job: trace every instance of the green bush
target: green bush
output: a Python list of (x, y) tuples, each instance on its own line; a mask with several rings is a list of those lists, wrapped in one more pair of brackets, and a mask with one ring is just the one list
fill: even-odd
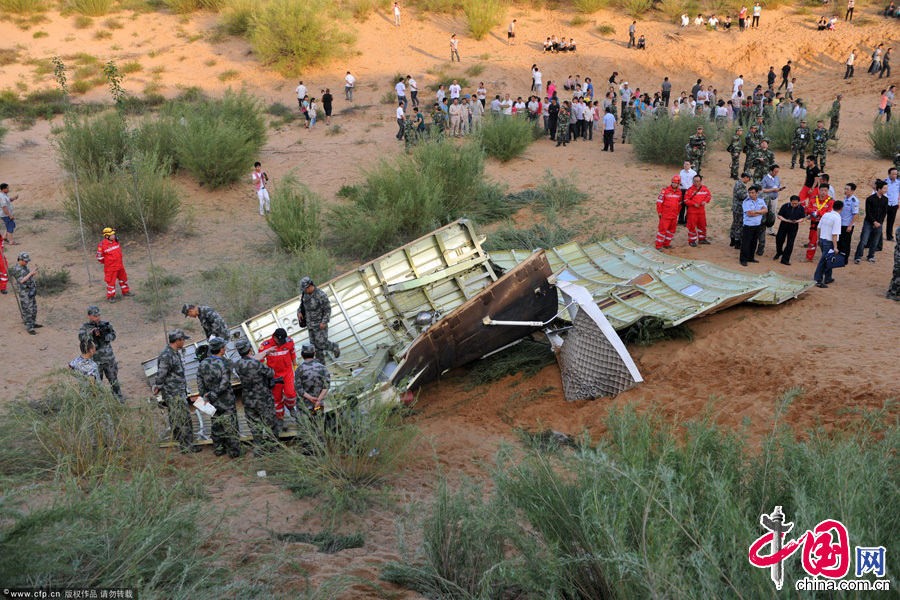
[(201, 7), (201, 3), (200, 0), (163, 0), (165, 5), (174, 13), (182, 14), (186, 14), (198, 11)]
[(615, 34), (616, 30), (614, 26), (610, 24), (606, 23), (601, 25), (597, 27), (597, 33), (604, 36), (610, 36)]
[(431, 141), (417, 144), (409, 155), (404, 154), (390, 162), (384, 159), (365, 174), (365, 185), (347, 189), (352, 203), (332, 208), (329, 222), (342, 252), (353, 256), (370, 257), (391, 249), (464, 216), (490, 220), (506, 214), (499, 191), (484, 182), (485, 153), (479, 148), (470, 146), (458, 147), (451, 142)]
[(260, 269), (258, 265), (247, 263), (236, 263), (219, 265), (213, 269), (201, 272), (205, 286), (209, 294), (216, 297), (218, 306), (227, 322), (239, 323), (263, 311), (268, 306), (263, 300), (271, 282), (268, 271)]
[(468, 33), (476, 40), (481, 40), (490, 33), (492, 29), (500, 24), (506, 13), (506, 5), (504, 0), (464, 0), (463, 7), (467, 20)]
[(112, 0), (72, 0), (72, 8), (79, 14), (91, 17), (98, 17), (104, 15), (109, 12), (113, 4)]
[(625, 10), (626, 13), (635, 18), (639, 18), (649, 11), (650, 11), (653, 6), (653, 0), (616, 0), (618, 5)]
[(270, 263), (276, 265), (277, 274), (273, 274), (271, 280), (276, 280), (280, 285), (273, 290), (273, 294), (269, 301), (273, 304), (277, 304), (295, 297), (299, 294), (299, 282), (303, 277), (308, 276), (317, 284), (323, 283), (331, 279), (335, 273), (335, 262), (326, 250), (319, 245), (296, 253), (275, 253), (271, 258)]
[(201, 6), (204, 10), (208, 10), (214, 12), (219, 12), (224, 6), (226, 0), (199, 0)]
[(3, 90), (0, 94), (0, 118), (14, 118), (26, 128), (32, 126), (38, 117), (50, 120), (55, 115), (62, 114), (66, 108), (65, 95), (61, 89), (53, 88), (31, 92), (23, 98), (19, 97), (18, 93), (10, 89)]
[(484, 119), (482, 128), (477, 132), (477, 139), (488, 155), (505, 162), (522, 155), (535, 139), (534, 135), (536, 124), (527, 117), (516, 117), (496, 118), (487, 117)]
[(208, 99), (189, 104), (179, 104), (170, 109), (175, 117), (184, 118), (184, 126), (175, 128), (175, 144), (180, 166), (194, 173), (200, 183), (215, 188), (232, 183), (247, 176), (255, 159), (261, 150), (267, 138), (267, 129), (259, 101), (244, 91), (236, 92), (229, 90), (222, 99)]
[(46, 8), (42, 0), (0, 0), (0, 10), (7, 13), (20, 14), (24, 14), (43, 11)]
[(896, 120), (885, 123), (878, 121), (874, 123), (872, 132), (868, 134), (874, 152), (880, 157), (885, 159), (892, 160), (897, 152), (900, 145), (900, 121)]
[(125, 128), (122, 119), (112, 110), (95, 117), (86, 117), (67, 123), (54, 132), (60, 166), (69, 173), (77, 172), (82, 174), (98, 176), (114, 171), (122, 165), (125, 156), (126, 140)]
[(500, 227), (489, 236), (483, 245), (484, 249), (489, 251), (508, 250), (522, 250), (547, 249), (568, 243), (575, 237), (577, 232), (560, 224), (554, 219), (548, 219), (548, 223), (537, 223), (526, 229), (517, 229), (513, 223)]
[(150, 321), (157, 321), (163, 318), (172, 307), (172, 299), (183, 280), (180, 276), (166, 273), (162, 268), (155, 266), (149, 270), (146, 277), (138, 282), (138, 289), (137, 300), (143, 304), (149, 305), (145, 314)]
[(567, 177), (557, 177), (548, 168), (539, 186), (535, 188), (530, 188), (518, 193), (508, 195), (506, 200), (519, 203), (536, 205), (544, 211), (553, 214), (560, 213), (566, 213), (573, 207), (581, 204), (589, 199), (589, 195), (579, 189), (577, 184), (578, 172), (573, 170)]
[(276, 237), (279, 247), (290, 252), (298, 252), (317, 246), (321, 237), (321, 228), (320, 219), (322, 202), (320, 197), (299, 182), (295, 175), (291, 174), (283, 178), (278, 185), (272, 187), (271, 212), (266, 215), (266, 220)]
[(608, 7), (610, 3), (610, 0), (573, 0), (573, 5), (576, 10), (582, 13), (588, 14), (592, 14)]
[[(105, 227), (112, 227), (121, 232), (142, 232), (144, 220), (149, 231), (158, 232), (167, 230), (175, 221), (180, 211), (181, 201), (180, 188), (167, 177), (170, 167), (153, 156), (147, 156), (133, 162), (132, 169), (109, 171), (98, 174), (80, 174), (77, 183), (81, 204), (81, 211), (84, 225), (91, 231), (98, 233)], [(73, 180), (65, 186), (66, 196), (63, 203), (67, 217), (74, 223), (79, 223), (75, 184)]]
[(354, 18), (362, 21), (368, 18), (369, 14), (377, 10), (387, 10), (391, 5), (391, 0), (344, 0), (343, 6), (352, 13)]
[(39, 276), (35, 280), (38, 293), (43, 296), (52, 295), (59, 295), (68, 289), (72, 284), (70, 273), (67, 269), (49, 270), (42, 269)]
[(460, 6), (458, 0), (415, 0), (415, 4), (421, 12), (442, 13), (452, 13), (457, 11)]
[(352, 34), (341, 29), (330, 15), (332, 4), (327, 0), (272, 0), (262, 4), (252, 16), (249, 38), (256, 54), (263, 64), (271, 65), (286, 77), (293, 77), (307, 68), (325, 64), (333, 58), (343, 55), (356, 39)]
[(691, 135), (695, 135), (697, 127), (702, 126), (708, 142), (715, 137), (716, 129), (715, 123), (701, 117), (683, 117), (676, 119), (662, 117), (658, 119), (640, 119), (631, 131), (631, 140), (636, 156), (643, 162), (668, 165), (681, 165), (686, 159), (686, 153), (685, 148)]
[(173, 119), (165, 116), (161, 116), (153, 118), (146, 118), (138, 124), (133, 140), (135, 150), (147, 156), (156, 156), (161, 166), (168, 167), (170, 173), (177, 171), (180, 165), (180, 157), (178, 153), (177, 138), (181, 125)]
[(222, 23), (226, 32), (232, 35), (242, 35), (248, 32), (251, 24), (251, 19), (254, 13), (258, 8), (259, 4), (259, 0), (226, 0), (220, 12)]

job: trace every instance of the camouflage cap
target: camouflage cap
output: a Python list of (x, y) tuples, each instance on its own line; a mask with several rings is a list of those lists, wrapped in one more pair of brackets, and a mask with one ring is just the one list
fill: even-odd
[(173, 343), (179, 340), (187, 340), (191, 338), (188, 336), (180, 329), (176, 329), (168, 332), (168, 337), (169, 343)]
[(87, 308), (87, 314), (90, 316), (100, 316), (101, 312), (99, 307), (95, 305), (92, 305)]
[(300, 281), (300, 289), (303, 290), (307, 289), (309, 286), (313, 285), (313, 282), (311, 278), (307, 276), (304, 276)]
[(315, 347), (311, 344), (304, 344), (301, 348), (301, 356), (307, 357), (307, 356), (311, 357), (311, 356), (315, 355), (316, 351)]
[(194, 305), (190, 303), (184, 303), (181, 311), (184, 316), (186, 317), (188, 316), (188, 312)]
[(240, 355), (246, 355), (252, 351), (252, 346), (249, 340), (245, 338), (241, 338), (235, 342), (235, 347)]
[(215, 354), (222, 350), (226, 345), (226, 340), (218, 336), (214, 336), (208, 339), (208, 346), (211, 353)]
[(27, 262), (31, 262), (30, 256), (27, 252), (22, 252), (18, 254), (17, 260), (19, 260)]

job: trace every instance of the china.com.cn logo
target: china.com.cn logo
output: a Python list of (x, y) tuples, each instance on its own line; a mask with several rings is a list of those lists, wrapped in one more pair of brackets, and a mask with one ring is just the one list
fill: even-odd
[[(784, 582), (784, 561), (802, 547), (802, 567), (810, 576), (796, 582), (796, 590), (889, 590), (889, 580), (843, 579), (849, 573), (851, 561), (849, 538), (847, 529), (840, 521), (829, 519), (821, 522), (795, 539), (789, 540), (784, 537), (795, 527), (793, 523), (787, 522), (780, 505), (770, 514), (761, 514), (760, 525), (768, 531), (749, 546), (749, 561), (754, 567), (771, 569), (771, 577), (777, 590), (781, 590)], [(878, 577), (885, 577), (885, 548), (855, 546), (855, 575), (858, 579), (869, 572)]]

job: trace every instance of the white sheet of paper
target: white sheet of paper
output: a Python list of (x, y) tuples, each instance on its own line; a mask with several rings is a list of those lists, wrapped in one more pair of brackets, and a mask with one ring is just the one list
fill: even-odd
[(198, 397), (194, 404), (195, 407), (202, 412), (210, 416), (214, 416), (216, 412), (215, 407), (201, 398)]

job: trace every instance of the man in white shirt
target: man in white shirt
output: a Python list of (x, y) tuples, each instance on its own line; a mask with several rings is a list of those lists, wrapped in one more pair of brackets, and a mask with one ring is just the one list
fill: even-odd
[(396, 117), (399, 129), (396, 137), (399, 141), (404, 139), (404, 113), (405, 113), (403, 100), (398, 100), (398, 107), (396, 110)]
[(459, 99), (461, 91), (461, 86), (458, 85), (458, 81), (454, 78), (453, 82), (449, 88), (451, 104), (454, 99)]
[(807, 113), (807, 109), (804, 108), (801, 102), (801, 98), (796, 101), (796, 106), (793, 111), (792, 116), (797, 122), (806, 120)]
[(492, 99), (491, 105), (491, 109), (493, 116), (500, 116), (502, 109), (502, 103), (498, 94), (493, 101)]
[(604, 146), (603, 151), (607, 151), (614, 152), (614, 143), (616, 118), (608, 108), (606, 113), (603, 117), (603, 130), (604, 128), (603, 136)]
[(459, 104), (458, 98), (453, 98), (449, 107), (450, 125), (450, 129), (452, 137), (460, 137), (461, 133), (461, 108)]
[(886, 226), (884, 234), (887, 241), (894, 241), (894, 231), (893, 229), (900, 202), (900, 179), (898, 179), (898, 171), (896, 167), (889, 168), (888, 177), (886, 181), (887, 185), (885, 195), (888, 200), (888, 204), (886, 222)]
[(471, 115), (471, 130), (474, 131), (480, 128), (484, 112), (484, 108), (482, 102), (476, 99), (469, 103), (469, 111)]
[(681, 17), (681, 27), (687, 27), (690, 23), (689, 16), (685, 13), (683, 13)]
[(822, 251), (822, 255), (815, 271), (816, 287), (827, 288), (829, 284), (833, 282), (831, 260), (837, 246), (841, 230), (841, 214), (844, 202), (839, 200), (834, 202), (832, 210), (822, 216), (818, 224), (819, 245)]
[(682, 169), (679, 174), (680, 180), (680, 189), (682, 197), (682, 201), (677, 223), (681, 225), (687, 225), (686, 214), (686, 206), (683, 201), (685, 192), (693, 185), (694, 176), (698, 173), (692, 169), (692, 163), (689, 161), (685, 161)]
[(401, 22), (400, 9), (397, 2), (393, 2), (393, 12), (395, 20), (395, 25), (400, 28)]
[(353, 91), (355, 84), (355, 78), (351, 75), (350, 71), (348, 71), (345, 78), (345, 100), (353, 102)]
[(539, 95), (542, 91), (542, 74), (537, 68), (533, 72), (533, 79), (535, 92)]
[(734, 80), (733, 88), (733, 92), (737, 92), (742, 87), (744, 83), (743, 77), (741, 74), (739, 77)]
[(307, 94), (307, 89), (303, 82), (304, 81), (299, 81), (299, 84), (295, 90), (297, 95), (299, 105), (302, 110), (303, 99)]
[(407, 86), (410, 92), (411, 101), (414, 108), (420, 105), (419, 104), (417, 97), (418, 90), (417, 83), (410, 75), (407, 75)]
[(398, 101), (403, 105), (404, 112), (408, 103), (405, 93), (406, 87), (402, 78), (396, 83), (395, 89)]
[(850, 53), (848, 58), (846, 62), (846, 69), (844, 79), (852, 78), (854, 73), (854, 64), (856, 56), (856, 49), (852, 49)]
[(510, 94), (506, 94), (504, 99), (501, 103), (502, 113), (503, 116), (512, 116), (512, 111), (513, 102), (510, 98)]
[(629, 86), (628, 82), (624, 82), (622, 87), (620, 91), (621, 105), (621, 111), (624, 115), (624, 111), (627, 106), (633, 95), (633, 90)]

